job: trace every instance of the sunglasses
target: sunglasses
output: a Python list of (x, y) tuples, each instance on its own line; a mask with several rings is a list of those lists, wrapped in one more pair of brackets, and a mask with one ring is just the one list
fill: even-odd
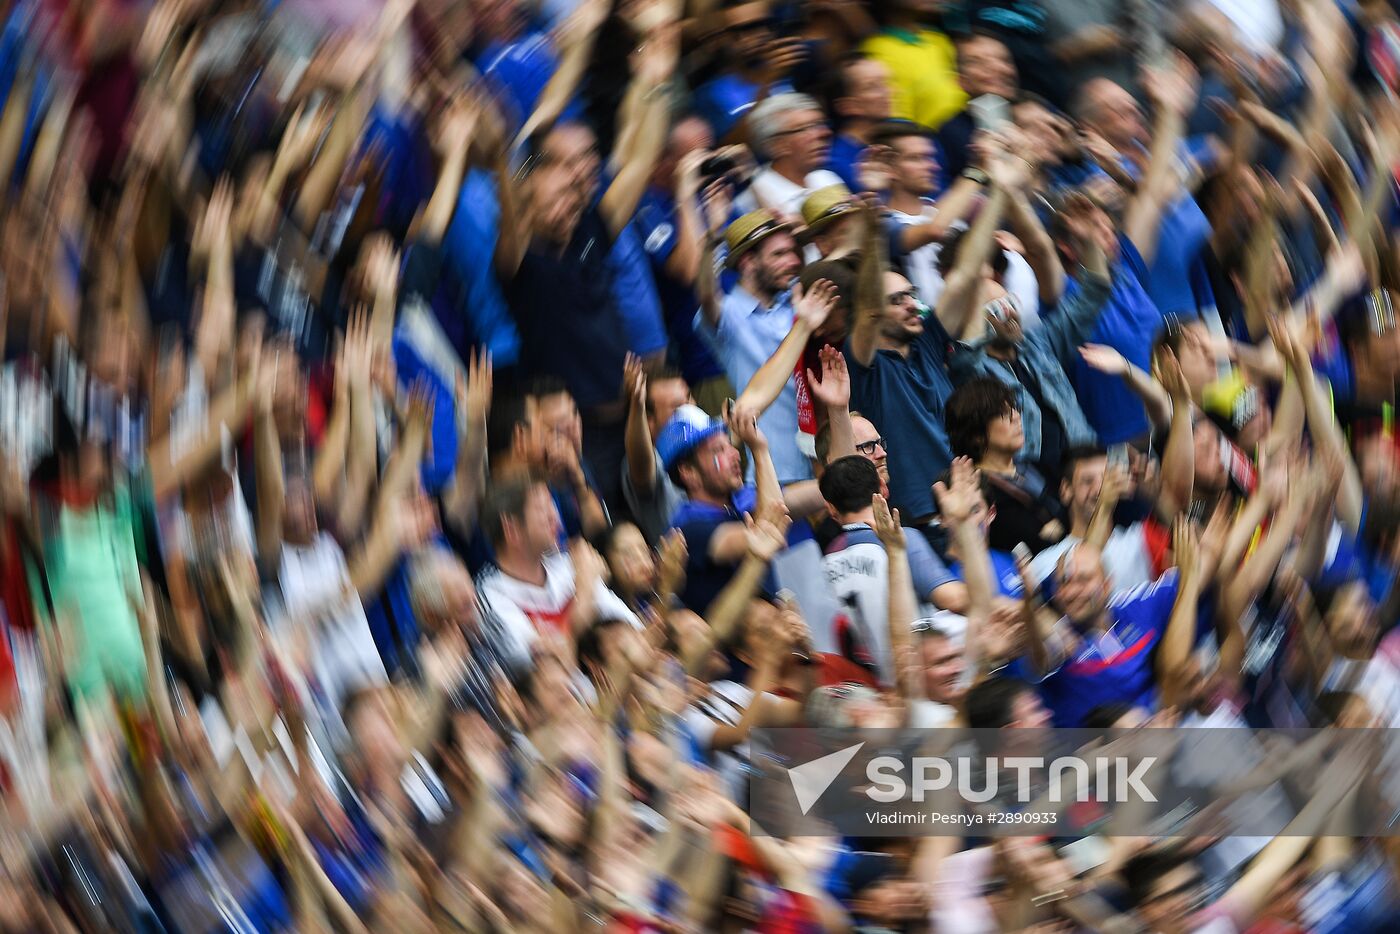
[(861, 454), (867, 457), (873, 456), (877, 448), (884, 449), (887, 454), (889, 449), (885, 439), (880, 437), (869, 441), (859, 443), (855, 445), (857, 451)]

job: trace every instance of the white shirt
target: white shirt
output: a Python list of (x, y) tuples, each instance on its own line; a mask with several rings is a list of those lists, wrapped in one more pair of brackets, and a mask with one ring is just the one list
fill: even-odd
[[(511, 577), (494, 565), (483, 571), (476, 581), (478, 593), (499, 622), (511, 645), (500, 647), (502, 654), (523, 665), (529, 665), (531, 648), (543, 634), (567, 631), (576, 594), (573, 567), (567, 552), (558, 552), (544, 558), (545, 583), (539, 586)], [(596, 585), (594, 597), (598, 619), (624, 619), (639, 629), (641, 624), (625, 603), (599, 580)]]
[(745, 213), (763, 207), (783, 215), (800, 216), (802, 203), (812, 191), (838, 184), (843, 184), (841, 178), (831, 171), (823, 169), (812, 172), (805, 177), (804, 184), (800, 186), (780, 175), (770, 167), (765, 167), (756, 174), (749, 190), (736, 199), (737, 206)]
[(1210, 0), (1211, 4), (1230, 20), (1240, 41), (1253, 54), (1260, 55), (1277, 50), (1285, 34), (1285, 25), (1277, 0)]
[[(1114, 593), (1148, 584), (1156, 579), (1143, 523), (1139, 522), (1125, 528), (1114, 528), (1102, 552), (1103, 565)], [(1043, 582), (1053, 575), (1062, 556), (1072, 547), (1080, 543), (1081, 539), (1068, 535), (1060, 541), (1037, 554), (1031, 562), (1030, 570), (1035, 580)]]
[(364, 609), (351, 583), (343, 551), (333, 537), (323, 531), (307, 546), (284, 544), (280, 558), (278, 578), (285, 610), (284, 627), (308, 626), (310, 638), (310, 673), (314, 676), (324, 701), (324, 712), (334, 735), (340, 732), (339, 708), (347, 695), (362, 687), (385, 684), (389, 678), (372, 636)]
[[(1004, 251), (1008, 264), (1003, 280), (1007, 292), (1015, 297), (1024, 330), (1028, 330), (1039, 324), (1039, 286), (1034, 272), (1022, 255), (1013, 251)], [(919, 290), (921, 302), (935, 309), (946, 284), (937, 267), (942, 244), (935, 241), (908, 253), (904, 262), (909, 281)], [(935, 205), (929, 201), (920, 215), (913, 215), (891, 210), (890, 217), (903, 226), (915, 226), (931, 220), (938, 214)], [(951, 226), (950, 230), (966, 229), (967, 223), (959, 222)]]
[(747, 740), (727, 750), (717, 751), (712, 748), (713, 737), (719, 725), (737, 726), (749, 704), (755, 700), (752, 690), (745, 685), (727, 679), (711, 683), (706, 695), (691, 705), (683, 715), (686, 725), (700, 748), (711, 755), (711, 764), (719, 774), (722, 788), (735, 797), (745, 788), (751, 748)]

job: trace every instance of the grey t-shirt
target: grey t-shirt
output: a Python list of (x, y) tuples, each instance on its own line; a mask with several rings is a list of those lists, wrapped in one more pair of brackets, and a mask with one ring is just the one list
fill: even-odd
[(660, 458), (656, 457), (654, 467), (655, 474), (652, 491), (648, 494), (636, 489), (632, 482), (625, 458), (622, 468), (622, 487), (625, 500), (636, 523), (647, 541), (654, 544), (671, 526), (671, 519), (685, 499), (684, 493), (672, 482), (661, 467)]

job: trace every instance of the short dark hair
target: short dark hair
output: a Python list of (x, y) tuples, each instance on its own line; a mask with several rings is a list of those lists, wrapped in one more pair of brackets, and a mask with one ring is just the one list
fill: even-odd
[(594, 666), (600, 668), (606, 665), (603, 649), (603, 637), (605, 632), (614, 627), (626, 624), (624, 620), (614, 617), (605, 617), (597, 620), (585, 629), (578, 639), (577, 645), (578, 667), (592, 679)]
[(504, 542), (504, 523), (508, 519), (518, 523), (523, 521), (527, 502), (530, 495), (542, 481), (527, 473), (506, 478), (494, 484), (486, 496), (482, 506), (482, 527), (493, 546), (498, 546)]
[(533, 379), (530, 384), (530, 395), (537, 399), (542, 399), (549, 396), (565, 394), (572, 396), (570, 389), (562, 379), (553, 375), (542, 375)]
[(1157, 882), (1167, 874), (1191, 861), (1191, 857), (1177, 847), (1144, 851), (1128, 860), (1121, 871), (1127, 897), (1131, 908), (1140, 908), (1151, 900), (1153, 889)]
[(517, 393), (497, 394), (493, 400), (487, 419), (487, 447), (488, 459), (493, 459), (510, 449), (513, 445), (516, 429), (523, 427), (528, 428), (530, 423), (527, 396)]
[(1012, 410), (1020, 410), (1016, 395), (1009, 386), (992, 377), (980, 377), (970, 380), (957, 388), (949, 398), (945, 407), (945, 424), (951, 448), (955, 455), (971, 457), (974, 461), (980, 459), (986, 452), (988, 424)]
[(912, 121), (900, 119), (891, 119), (880, 122), (872, 129), (870, 138), (873, 145), (889, 145), (895, 140), (915, 136), (921, 137), (932, 140), (932, 136), (926, 128)]
[(847, 74), (849, 68), (862, 62), (872, 60), (870, 56), (860, 51), (852, 51), (844, 55), (834, 68), (828, 69), (828, 78), (822, 85), (820, 95), (827, 111), (837, 122), (842, 119), (836, 102), (850, 95), (850, 84)]
[[(646, 392), (644, 398), (644, 411), (648, 416), (654, 413), (651, 394), (652, 387), (658, 383), (675, 380), (684, 381), (684, 376), (677, 368), (668, 364), (661, 367), (647, 377)], [(629, 387), (624, 387), (625, 392)]]
[[(824, 464), (830, 459), (831, 449), (831, 422), (829, 420), (819, 428), (814, 440), (814, 449), (818, 462)], [(869, 417), (858, 411), (852, 409), (848, 414), (851, 419), (860, 418), (870, 421)]]
[(1107, 457), (1107, 450), (1098, 444), (1071, 446), (1062, 455), (1060, 465), (1062, 478), (1067, 481), (1071, 480), (1078, 465), (1082, 462)]
[[(946, 279), (958, 261), (963, 247), (967, 241), (968, 228), (958, 228), (945, 235), (936, 261), (939, 274)], [(1005, 250), (994, 244), (988, 259), (996, 276), (1001, 277), (1005, 275), (1009, 266), (1009, 260)]]
[(799, 275), (799, 280), (804, 290), (809, 289), (817, 280), (825, 279), (831, 282), (837, 289), (835, 312), (843, 312), (849, 321), (850, 314), (854, 306), (858, 269), (857, 262), (859, 254), (849, 254), (838, 259), (822, 260), (806, 265)]
[(872, 462), (860, 455), (850, 455), (838, 459), (828, 464), (819, 482), (819, 489), (824, 499), (840, 514), (859, 512), (872, 504), (872, 497), (880, 492), (880, 481), (878, 471)]
[(1000, 729), (1010, 724), (1014, 718), (1012, 712), (1015, 701), (1023, 694), (1032, 689), (1026, 682), (1013, 677), (995, 676), (974, 684), (968, 691), (965, 700), (965, 707), (968, 726), (973, 729)]

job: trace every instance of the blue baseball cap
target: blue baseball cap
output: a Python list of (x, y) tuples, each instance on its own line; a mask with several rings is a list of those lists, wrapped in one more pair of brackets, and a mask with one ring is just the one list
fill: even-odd
[(655, 444), (664, 470), (669, 472), (673, 466), (697, 447), (715, 435), (728, 430), (722, 420), (712, 418), (696, 405), (684, 405), (679, 407), (659, 433)]

